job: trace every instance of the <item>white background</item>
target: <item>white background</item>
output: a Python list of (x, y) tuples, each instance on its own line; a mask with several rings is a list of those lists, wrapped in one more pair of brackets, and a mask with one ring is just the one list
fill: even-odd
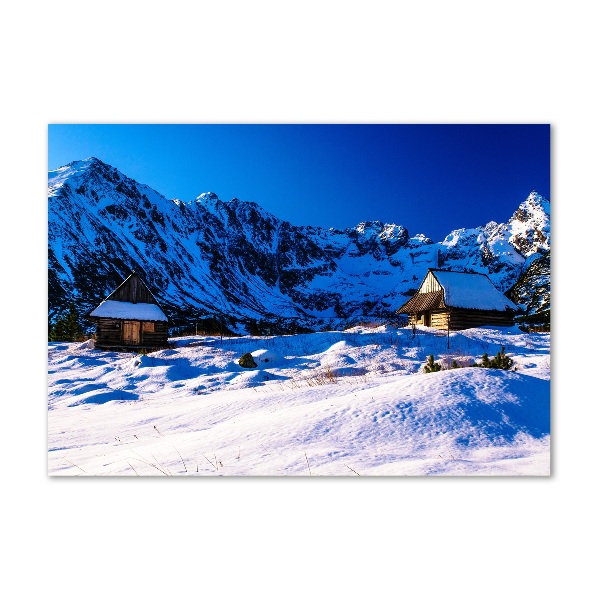
[[(2, 10), (2, 256), (4, 288), (2, 300), (2, 425), (3, 503), (4, 597), (87, 598), (440, 598), (587, 598), (596, 594), (598, 516), (595, 492), (598, 476), (597, 323), (591, 317), (597, 291), (598, 156), (597, 23), (589, 2), (381, 2), (126, 2), (12, 3)], [(550, 123), (552, 127), (553, 339), (553, 477), (534, 479), (470, 478), (310, 479), (51, 479), (46, 476), (46, 212), (47, 124), (64, 122), (213, 122)], [(581, 276), (587, 284), (574, 289)]]

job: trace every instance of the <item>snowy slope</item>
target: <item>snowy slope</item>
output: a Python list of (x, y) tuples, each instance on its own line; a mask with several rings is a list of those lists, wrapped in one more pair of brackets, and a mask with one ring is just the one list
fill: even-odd
[[(174, 340), (175, 348), (144, 355), (99, 352), (86, 344), (49, 343), (49, 411), (48, 415), (49, 473), (55, 475), (362, 475), (549, 475), (550, 466), (550, 367), (548, 334), (525, 334), (514, 328), (483, 328), (451, 333), (449, 352), (444, 334), (422, 327), (414, 339), (409, 329), (376, 328), (266, 338), (246, 337), (227, 339), (191, 337)], [(430, 352), (447, 367), (453, 359), (465, 366), (485, 352), (494, 355), (503, 345), (515, 361), (516, 371), (464, 368), (425, 374), (422, 368)], [(244, 352), (252, 352), (259, 367), (246, 371), (236, 361)]]

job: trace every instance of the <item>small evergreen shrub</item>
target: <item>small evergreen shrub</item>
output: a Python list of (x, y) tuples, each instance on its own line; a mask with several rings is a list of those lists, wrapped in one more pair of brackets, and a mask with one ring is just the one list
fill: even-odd
[(494, 358), (490, 360), (488, 354), (486, 353), (483, 354), (481, 363), (474, 363), (473, 367), (488, 368), (492, 368), (506, 370), (510, 370), (514, 364), (514, 360), (505, 354), (505, 348), (503, 345), (499, 351)]
[(440, 364), (434, 362), (434, 357), (433, 355), (429, 355), (428, 360), (424, 367), (425, 373), (429, 373), (441, 371), (441, 367), (442, 368)]
[(513, 366), (514, 362), (511, 358), (506, 355), (504, 346), (502, 346), (500, 352), (499, 351), (491, 362), (492, 368), (496, 368), (505, 370), (509, 370)]

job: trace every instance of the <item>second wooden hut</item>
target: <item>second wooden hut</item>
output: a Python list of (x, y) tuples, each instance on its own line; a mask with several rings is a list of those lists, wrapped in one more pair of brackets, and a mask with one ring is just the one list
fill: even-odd
[(444, 330), (457, 330), (488, 325), (511, 326), (514, 322), (514, 315), (519, 309), (515, 304), (497, 289), (485, 274), (457, 272), (430, 268), (416, 294), (395, 312), (399, 314), (409, 314), (409, 324), (414, 325), (418, 324)]

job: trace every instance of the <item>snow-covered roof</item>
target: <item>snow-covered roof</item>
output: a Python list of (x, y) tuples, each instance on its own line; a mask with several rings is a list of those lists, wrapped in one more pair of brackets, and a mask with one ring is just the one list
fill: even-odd
[(482, 274), (456, 272), (439, 270), (432, 270), (435, 277), (444, 290), (444, 302), (447, 307), (466, 308), (484, 310), (494, 310), (503, 311), (507, 309), (518, 311), (518, 307), (496, 288), (488, 277)]
[(95, 309), (90, 313), (90, 317), (104, 317), (108, 318), (121, 319), (145, 321), (169, 321), (158, 305), (146, 303), (135, 303), (109, 300), (105, 300)]

